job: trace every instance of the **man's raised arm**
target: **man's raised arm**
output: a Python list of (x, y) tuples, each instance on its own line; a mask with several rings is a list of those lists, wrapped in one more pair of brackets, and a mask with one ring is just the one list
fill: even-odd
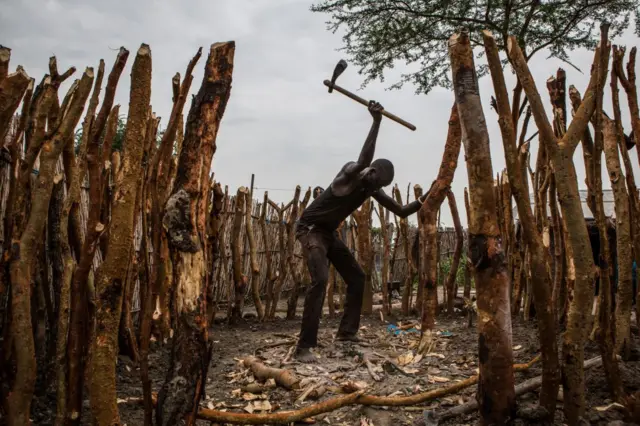
[(344, 171), (348, 175), (353, 175), (360, 172), (370, 165), (373, 160), (381, 120), (382, 116), (381, 112), (383, 108), (380, 104), (374, 101), (370, 101), (369, 108), (368, 108), (373, 118), (373, 122), (368, 135), (365, 141), (358, 159), (357, 161), (349, 164)]
[(419, 199), (403, 206), (387, 195), (381, 188), (371, 196), (384, 207), (392, 212), (401, 218), (405, 218), (415, 213), (419, 210), (426, 199), (428, 194), (428, 192), (420, 197)]

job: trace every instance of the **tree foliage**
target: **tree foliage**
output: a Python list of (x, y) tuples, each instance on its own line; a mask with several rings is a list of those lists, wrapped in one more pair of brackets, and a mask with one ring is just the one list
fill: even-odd
[[(411, 71), (402, 75), (390, 88), (397, 89), (407, 82), (415, 85), (417, 93), (427, 93), (435, 87), (451, 88), (447, 43), (451, 34), (463, 26), (470, 31), (474, 45), (482, 45), (479, 31), (487, 29), (493, 32), (502, 50), (509, 35), (516, 35), (528, 59), (547, 48), (551, 56), (569, 63), (568, 52), (577, 48), (593, 49), (597, 43), (599, 23), (605, 20), (611, 24), (610, 33), (612, 37), (618, 36), (629, 26), (631, 15), (640, 8), (640, 0), (388, 0), (320, 0), (311, 7), (311, 11), (329, 14), (328, 29), (334, 32), (343, 30), (344, 50), (366, 78), (363, 85), (375, 80), (384, 81), (384, 72), (400, 61), (410, 65)], [(478, 75), (486, 74), (486, 68), (481, 68)], [(637, 19), (636, 33), (640, 32)]]

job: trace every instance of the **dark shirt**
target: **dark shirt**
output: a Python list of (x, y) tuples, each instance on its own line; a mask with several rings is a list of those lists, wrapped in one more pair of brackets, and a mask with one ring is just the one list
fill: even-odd
[(369, 198), (375, 194), (378, 190), (368, 190), (361, 184), (350, 193), (343, 196), (336, 196), (333, 192), (331, 185), (314, 200), (304, 211), (299, 221), (301, 225), (308, 226), (315, 226), (327, 231), (333, 231), (337, 229), (340, 224)]

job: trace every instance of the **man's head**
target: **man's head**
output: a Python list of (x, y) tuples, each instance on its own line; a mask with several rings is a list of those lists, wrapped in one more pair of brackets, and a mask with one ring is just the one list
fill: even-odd
[(362, 171), (362, 179), (366, 186), (372, 188), (382, 188), (392, 183), (394, 178), (394, 166), (389, 160), (383, 159), (377, 159), (371, 163), (371, 165)]

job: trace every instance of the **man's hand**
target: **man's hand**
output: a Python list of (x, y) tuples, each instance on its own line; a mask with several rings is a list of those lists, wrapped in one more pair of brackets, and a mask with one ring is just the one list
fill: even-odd
[(373, 118), (375, 122), (380, 122), (382, 117), (382, 111), (384, 108), (377, 102), (372, 100), (369, 102), (369, 106), (368, 109)]

